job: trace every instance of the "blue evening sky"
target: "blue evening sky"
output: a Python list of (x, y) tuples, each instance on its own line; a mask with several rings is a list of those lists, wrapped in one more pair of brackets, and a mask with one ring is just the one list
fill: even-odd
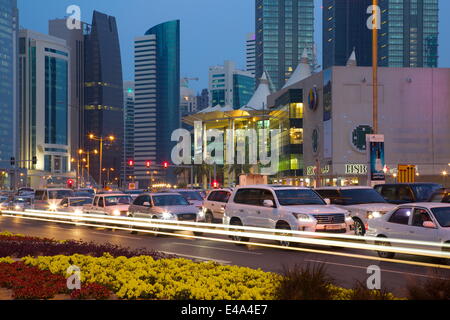
[[(94, 9), (116, 17), (117, 19), (121, 44), (124, 80), (133, 80), (133, 38), (142, 35), (151, 27), (162, 22), (175, 19), (181, 19), (181, 77), (200, 77), (200, 82), (191, 82), (190, 86), (197, 91), (208, 86), (208, 67), (213, 65), (222, 64), (224, 60), (235, 60), (239, 68), (245, 68), (245, 47), (246, 33), (254, 31), (254, 0), (17, 0), (20, 12), (20, 26), (41, 32), (48, 33), (48, 19), (64, 18), (67, 6), (74, 4), (80, 6), (83, 21), (90, 23)], [(440, 0), (440, 67), (450, 67), (450, 38), (447, 33), (450, 29), (450, 19), (443, 16), (450, 13), (450, 0)], [(316, 0), (316, 38), (318, 53), (321, 54), (321, 0)]]

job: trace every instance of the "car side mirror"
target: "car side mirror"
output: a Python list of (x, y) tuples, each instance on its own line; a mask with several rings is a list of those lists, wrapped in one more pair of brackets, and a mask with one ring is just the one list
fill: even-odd
[(147, 207), (151, 207), (151, 204), (149, 202), (145, 202), (144, 201), (143, 206)]
[(329, 198), (325, 198), (324, 200), (326, 204), (327, 205), (331, 205), (331, 200)]
[(263, 206), (266, 207), (273, 208), (274, 206), (274, 202), (271, 200), (264, 200), (263, 202)]
[(436, 227), (436, 225), (431, 221), (426, 221), (423, 223), (423, 227), (433, 229), (437, 228)]

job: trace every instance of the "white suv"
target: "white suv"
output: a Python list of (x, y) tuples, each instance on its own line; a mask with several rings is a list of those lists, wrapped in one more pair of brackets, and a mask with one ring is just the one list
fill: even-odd
[(378, 218), (394, 209), (397, 206), (387, 203), (385, 199), (375, 190), (369, 187), (351, 186), (346, 187), (330, 187), (316, 188), (316, 191), (324, 198), (329, 198), (332, 204), (349, 211), (355, 223), (355, 235), (364, 235), (368, 227), (368, 221), (374, 218)]
[(204, 200), (202, 208), (199, 219), (207, 223), (213, 223), (218, 222), (222, 223), (226, 205), (232, 193), (231, 189), (218, 189), (210, 192), (206, 199)]
[[(226, 206), (224, 218), (224, 224), (240, 226), (247, 226), (287, 230), (348, 234), (353, 234), (353, 222), (347, 210), (328, 205), (314, 190), (308, 188), (283, 186), (265, 185), (255, 185), (236, 188)], [(249, 239), (237, 236), (232, 236), (233, 240), (238, 241), (248, 241)], [(290, 242), (281, 242), (280, 245), (289, 246)]]

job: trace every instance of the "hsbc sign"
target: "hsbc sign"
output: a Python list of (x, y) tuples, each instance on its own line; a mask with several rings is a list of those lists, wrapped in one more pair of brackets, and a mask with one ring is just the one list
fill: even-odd
[(367, 165), (363, 164), (346, 164), (345, 167), (345, 174), (352, 175), (367, 175), (368, 169)]

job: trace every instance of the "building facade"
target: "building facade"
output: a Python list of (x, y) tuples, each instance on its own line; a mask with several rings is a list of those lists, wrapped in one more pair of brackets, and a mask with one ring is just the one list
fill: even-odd
[(94, 10), (92, 22), (84, 38), (85, 48), (85, 66), (84, 117), (84, 135), (85, 139), (84, 150), (88, 152), (99, 148), (99, 141), (88, 138), (91, 133), (98, 138), (105, 138), (112, 135), (115, 139), (111, 142), (106, 139), (103, 146), (102, 164), (103, 168), (100, 168), (100, 161), (93, 161), (90, 165), (90, 174), (98, 184), (100, 179), (100, 174), (102, 169), (115, 169), (110, 175), (110, 181), (121, 179), (120, 170), (123, 158), (123, 137), (124, 133), (123, 106), (123, 89), (122, 70), (120, 46), (116, 21), (114, 17), (95, 11)]
[[(302, 89), (305, 103), (303, 129), (304, 142), (303, 146), (304, 174), (301, 178), (306, 185), (366, 185), (368, 176), (367, 168), (368, 164), (365, 136), (373, 132), (372, 103), (371, 68), (367, 67), (332, 67), (299, 82), (289, 89)], [(448, 184), (442, 173), (447, 170), (450, 156), (450, 128), (448, 124), (450, 120), (450, 69), (412, 68), (379, 68), (379, 133), (385, 135), (385, 150), (388, 182), (395, 182), (398, 165), (416, 165), (418, 174), (415, 180)], [(282, 95), (284, 90), (277, 94)]]
[(2, 14), (0, 21), (0, 118), (0, 166), (1, 170), (0, 175), (0, 187), (13, 187), (10, 177), (15, 174), (10, 170), (10, 161), (11, 157), (18, 158), (18, 140), (19, 136), (18, 125), (18, 47), (18, 29), (19, 23), (18, 18), (18, 12), (16, 0), (0, 0), (0, 11)]
[(70, 52), (70, 69), (71, 97), (69, 104), (71, 124), (71, 157), (77, 159), (79, 150), (84, 148), (85, 133), (84, 128), (84, 36), (85, 24), (80, 22), (81, 28), (79, 29), (67, 29), (67, 19), (55, 19), (49, 21), (49, 35), (65, 40)]
[(225, 106), (230, 106), (234, 109), (238, 109), (245, 105), (249, 101), (253, 94), (255, 89), (255, 80), (252, 74), (246, 71), (236, 69), (236, 64), (232, 61), (225, 61), (223, 66), (214, 66), (209, 68), (209, 105), (213, 107), (218, 105)]
[(32, 160), (36, 156), (37, 164), (30, 162), (24, 162), (20, 165), (28, 171), (28, 183), (33, 187), (40, 187), (56, 185), (60, 186), (65, 185), (68, 178), (73, 177), (70, 173), (71, 148), (70, 141), (71, 126), (69, 105), (70, 97), (70, 83), (69, 79), (70, 61), (70, 50), (67, 46), (65, 40), (28, 30), (19, 30), (20, 92), (20, 159)]
[(297, 65), (305, 48), (307, 49), (309, 60), (313, 62), (314, 26), (314, 0), (255, 0), (256, 20), (255, 24), (256, 36), (256, 78), (261, 78), (264, 71), (267, 71), (271, 80), (275, 90), (281, 89)]
[[(134, 133), (135, 143), (134, 159), (135, 163), (135, 176), (141, 186), (148, 186), (149, 184), (174, 181), (176, 177), (170, 174), (170, 169), (162, 169), (161, 164), (166, 161), (170, 161), (172, 148), (175, 144), (171, 140), (171, 133), (180, 127), (180, 20), (175, 20), (160, 24), (148, 30), (145, 35), (134, 39), (135, 56), (135, 129)], [(150, 160), (153, 167), (149, 169), (145, 164)]]
[(124, 88), (124, 148), (122, 167), (122, 180), (125, 184), (129, 181), (133, 181), (134, 177), (134, 167), (128, 165), (128, 162), (134, 158), (134, 122), (135, 112), (134, 108), (135, 98), (134, 94), (135, 88), (133, 81), (125, 81), (123, 86)]
[[(381, 12), (381, 30), (379, 30), (379, 65), (387, 67), (427, 67), (436, 68), (438, 64), (438, 35), (439, 13), (438, 0), (378, 0)], [(358, 66), (372, 66), (372, 32), (367, 27), (367, 21), (370, 17), (367, 11), (372, 4), (372, 0), (323, 0), (323, 70), (333, 66), (345, 66), (347, 61), (353, 50), (355, 50)]]
[(250, 72), (254, 77), (256, 73), (256, 37), (255, 33), (248, 33), (246, 39), (246, 71)]

